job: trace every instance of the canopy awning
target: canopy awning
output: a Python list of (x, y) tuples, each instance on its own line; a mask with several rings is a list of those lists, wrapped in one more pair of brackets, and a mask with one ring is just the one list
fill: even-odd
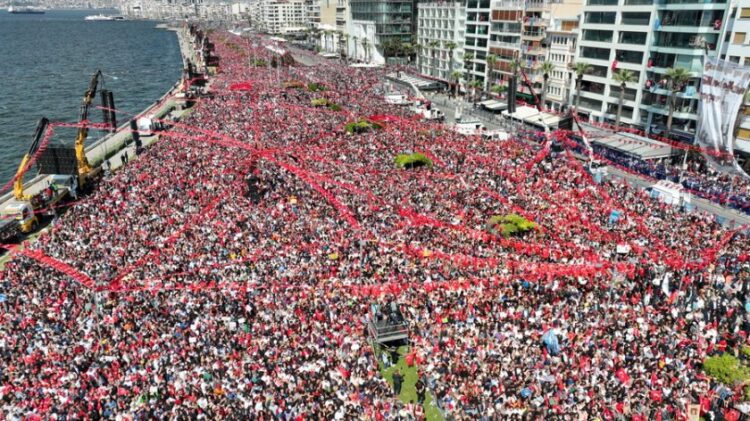
[(495, 111), (508, 109), (507, 108), (507, 104), (499, 101), (493, 100), (487, 100), (480, 103), (484, 108)]
[(504, 110), (503, 115), (508, 116), (512, 118), (520, 120), (525, 120), (536, 116), (540, 113), (536, 108), (524, 106), (520, 106), (522, 107), (518, 107), (514, 113), (510, 113)]
[(593, 142), (627, 155), (646, 160), (660, 159), (672, 156), (672, 148), (669, 144), (652, 139), (628, 133), (619, 132), (607, 137), (599, 139), (594, 139)]

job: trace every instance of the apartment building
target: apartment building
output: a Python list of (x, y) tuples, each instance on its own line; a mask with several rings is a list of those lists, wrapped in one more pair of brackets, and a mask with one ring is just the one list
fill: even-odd
[(549, 75), (547, 92), (545, 98), (545, 106), (561, 112), (565, 105), (570, 103), (572, 97), (571, 82), (575, 76), (572, 69), (575, 59), (579, 19), (577, 15), (572, 17), (553, 17), (547, 30), (546, 38), (548, 49), (546, 60), (554, 65), (554, 69)]
[[(506, 84), (512, 73), (511, 63), (515, 60), (519, 61), (527, 78), (518, 82), (518, 99), (532, 100), (532, 91), (522, 82), (526, 81), (533, 86), (534, 93), (539, 94), (543, 86), (543, 74), (541, 64), (552, 57), (557, 65), (566, 66), (573, 54), (569, 50), (571, 45), (575, 46), (576, 28), (572, 21), (576, 20), (582, 6), (580, 0), (497, 0), (492, 3), (489, 52), (499, 57), (492, 76), (488, 70), (487, 74), (492, 83)], [(560, 86), (564, 80), (564, 69), (558, 69), (554, 78), (550, 75), (550, 85), (548, 89), (548, 99), (554, 98), (559, 107), (567, 92)], [(550, 58), (550, 50), (553, 46), (557, 50)], [(550, 96), (549, 92), (558, 93)]]
[(348, 4), (351, 21), (366, 21), (373, 22), (376, 30), (375, 35), (376, 39), (381, 43), (388, 39), (396, 39), (406, 43), (411, 42), (413, 31), (412, 23), (413, 13), (413, 0), (349, 0)]
[(704, 53), (715, 56), (719, 50), (722, 32), (728, 18), (729, 4), (724, 0), (707, 2), (699, 0), (587, 0), (581, 19), (581, 35), (578, 42), (576, 61), (591, 63), (593, 71), (583, 77), (579, 112), (594, 120), (611, 122), (615, 120), (620, 87), (611, 77), (618, 68), (634, 71), (635, 81), (626, 85), (622, 122), (657, 134), (664, 133), (669, 112), (668, 101), (670, 93), (665, 75), (668, 68), (683, 67), (695, 75), (677, 95), (672, 132), (673, 137), (692, 142), (697, 124), (698, 90)]
[(465, 2), (461, 0), (452, 2), (431, 2), (418, 4), (417, 34), (417, 42), (420, 47), (417, 59), (420, 73), (451, 82), (451, 73), (455, 70), (461, 70), (463, 66), (463, 50), (466, 15)]
[(252, 19), (259, 28), (264, 31), (271, 34), (279, 34), (291, 32), (301, 31), (308, 27), (308, 4), (306, 0), (261, 0), (252, 6)]

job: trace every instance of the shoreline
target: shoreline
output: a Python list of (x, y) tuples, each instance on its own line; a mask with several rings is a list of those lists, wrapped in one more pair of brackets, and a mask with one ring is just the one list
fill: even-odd
[[(179, 121), (188, 109), (182, 107), (181, 101), (174, 98), (182, 83), (180, 78), (164, 93), (147, 107), (133, 116), (127, 116), (114, 132), (107, 134), (85, 147), (85, 152), (93, 169), (100, 171), (105, 160), (111, 160), (127, 151), (133, 145), (130, 127), (130, 120), (151, 114), (160, 119), (171, 118), (175, 121)], [(49, 175), (38, 174), (24, 184), (24, 189), (27, 194), (35, 194), (46, 187), (43, 183)], [(173, 31), (178, 39), (178, 46), (182, 60), (182, 66), (189, 51), (184, 51), (187, 47), (184, 41), (184, 31), (177, 29)], [(29, 234), (16, 244), (21, 247), (28, 242), (33, 241), (42, 233), (48, 230), (51, 225), (47, 225), (35, 232)], [(0, 196), (0, 210), (9, 204), (14, 198), (14, 193), (12, 187)], [(160, 139), (159, 132), (149, 136), (141, 136), (145, 149)], [(0, 256), (0, 267), (1, 269), (12, 254), (7, 252)], [(113, 165), (111, 161), (112, 169), (120, 167), (120, 165)], [(99, 187), (97, 182), (95, 189)]]

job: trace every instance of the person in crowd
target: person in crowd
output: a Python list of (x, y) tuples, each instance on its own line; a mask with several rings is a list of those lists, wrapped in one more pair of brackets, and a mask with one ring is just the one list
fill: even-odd
[[(218, 30), (211, 35), (221, 64), (210, 86), (211, 96), (199, 99), (190, 114), (130, 163), (103, 180), (93, 193), (76, 202), (47, 233), (13, 254), (0, 273), (0, 412), (5, 419), (258, 419), (424, 420), (428, 399), (450, 419), (650, 420), (685, 419), (690, 404), (700, 404), (704, 416), (726, 417), (743, 394), (740, 388), (719, 384), (702, 372), (703, 359), (747, 346), (750, 321), (750, 246), (745, 228), (724, 228), (710, 215), (668, 207), (620, 181), (596, 183), (568, 147), (556, 152), (542, 134), (519, 129), (504, 143), (455, 133), (439, 123), (418, 120), (411, 111), (383, 102), (385, 70), (353, 68), (326, 61), (326, 66), (250, 66), (248, 57), (272, 61), (267, 39), (255, 34), (249, 40)], [(389, 314), (392, 302), (409, 325), (410, 349), (418, 371), (417, 402), (400, 402), (404, 374), (396, 371), (392, 387), (381, 374), (378, 357), (367, 336), (367, 321), (377, 313)], [(524, 234), (504, 235), (492, 216), (521, 215), (537, 225)], [(692, 169), (681, 175), (707, 193), (726, 194), (727, 184)], [(393, 157), (407, 149), (423, 153), (434, 165), (408, 169), (396, 168)], [(378, 121), (381, 127), (358, 134), (347, 133), (345, 124), (362, 118)], [(732, 202), (747, 203), (747, 185), (735, 182)], [(258, 180), (257, 197), (247, 197), (247, 179)], [(341, 107), (314, 106), (312, 100), (322, 98)], [(323, 84), (325, 91), (310, 92), (309, 83)], [(672, 175), (673, 167), (646, 166)], [(621, 216), (609, 222), (613, 209)]]

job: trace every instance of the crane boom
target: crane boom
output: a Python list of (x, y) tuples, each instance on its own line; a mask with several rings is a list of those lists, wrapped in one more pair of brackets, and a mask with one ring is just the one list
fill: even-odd
[(99, 83), (99, 79), (102, 74), (101, 70), (97, 70), (93, 75), (88, 88), (84, 95), (80, 110), (79, 121), (82, 125), (79, 128), (77, 136), (75, 140), (75, 152), (77, 161), (79, 180), (79, 184), (83, 185), (87, 176), (92, 169), (87, 159), (85, 151), (85, 141), (88, 135), (88, 128), (85, 123), (88, 119), (88, 111), (90, 106), (96, 97), (97, 89)]
[(28, 151), (23, 157), (16, 174), (14, 184), (14, 196), (17, 200), (26, 201), (31, 199), (31, 196), (24, 193), (24, 178), (29, 162), (37, 151), (41, 140), (43, 138), (50, 120), (44, 117), (39, 120), (37, 125), (32, 143)]

